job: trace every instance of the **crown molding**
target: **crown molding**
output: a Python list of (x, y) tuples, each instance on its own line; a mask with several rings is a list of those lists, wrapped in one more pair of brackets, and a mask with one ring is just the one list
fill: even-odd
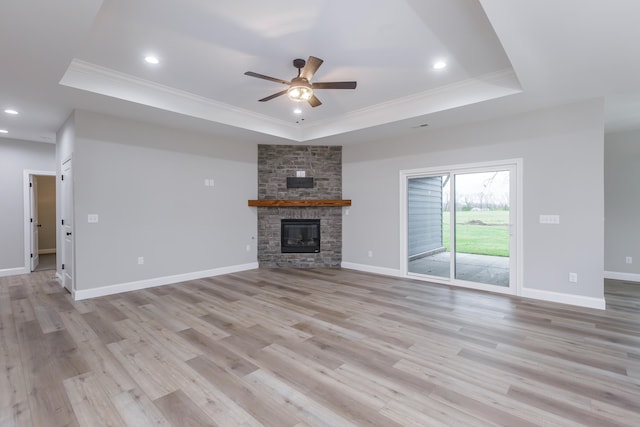
[(290, 123), (220, 102), (185, 91), (140, 78), (105, 67), (74, 58), (59, 83), (66, 86), (116, 98), (193, 117), (259, 132), (296, 141), (302, 141), (302, 136), (299, 128)]
[(75, 58), (60, 81), (62, 85), (157, 108), (189, 116), (270, 135), (297, 142), (302, 142), (336, 135), (433, 113), (523, 92), (513, 68), (509, 68), (374, 105), (369, 107), (350, 112), (340, 117), (302, 125), (297, 125), (191, 93), (134, 76)]
[(341, 120), (326, 120), (319, 122), (306, 124), (303, 128), (306, 140), (325, 137), (421, 116), (476, 103), (490, 100), (523, 92), (519, 81), (513, 69), (508, 68), (501, 70), (399, 98), (347, 113)]

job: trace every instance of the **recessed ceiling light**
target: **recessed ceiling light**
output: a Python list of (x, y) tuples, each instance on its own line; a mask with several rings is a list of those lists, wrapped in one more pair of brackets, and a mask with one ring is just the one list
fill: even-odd
[(19, 114), (18, 111), (11, 109), (5, 109), (4, 111), (6, 114), (15, 115)]
[(446, 62), (442, 61), (438, 61), (433, 64), (433, 68), (437, 70), (445, 68), (447, 66)]
[(293, 110), (294, 114), (301, 114), (302, 112), (303, 111), (299, 108), (297, 108)]
[(153, 56), (146, 56), (145, 59), (146, 62), (152, 64), (157, 64), (159, 63), (159, 59), (157, 57)]
[(4, 129), (0, 129), (0, 133), (7, 134), (8, 132), (8, 131)]

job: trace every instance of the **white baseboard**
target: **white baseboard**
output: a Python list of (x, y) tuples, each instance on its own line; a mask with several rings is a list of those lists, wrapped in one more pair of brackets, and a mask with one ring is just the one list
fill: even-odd
[(636, 282), (640, 282), (640, 274), (629, 273), (617, 272), (605, 271), (604, 274), (604, 278), (609, 279), (627, 281)]
[(115, 294), (165, 285), (204, 278), (254, 269), (258, 269), (258, 263), (250, 263), (248, 264), (238, 265), (214, 269), (162, 277), (106, 286), (98, 288), (83, 290), (75, 290), (73, 293), (74, 300), (80, 300)]
[(531, 298), (545, 301), (554, 302), (584, 307), (604, 310), (606, 307), (606, 302), (604, 298), (587, 297), (583, 296), (555, 292), (551, 291), (532, 289), (523, 288), (521, 296), (527, 298)]
[(38, 252), (39, 255), (48, 254), (55, 254), (56, 252), (56, 248), (53, 248), (49, 249), (39, 249)]
[(0, 269), (0, 277), (10, 276), (17, 275), (28, 274), (30, 273), (29, 269), (28, 269), (24, 267), (18, 267), (16, 268)]
[(361, 264), (346, 262), (342, 262), (341, 265), (342, 268), (351, 269), (366, 272), (388, 276), (398, 277), (402, 277), (400, 270)]

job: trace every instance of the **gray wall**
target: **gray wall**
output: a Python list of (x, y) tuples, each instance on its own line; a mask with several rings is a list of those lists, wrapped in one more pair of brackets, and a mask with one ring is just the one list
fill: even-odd
[[(76, 111), (74, 118), (73, 164), (74, 190), (76, 290), (84, 290), (148, 279), (152, 279), (256, 262), (256, 242), (257, 222), (255, 208), (247, 207), (247, 200), (256, 198), (257, 166), (256, 144), (217, 140), (197, 134), (110, 117), (84, 111)], [(99, 214), (99, 223), (86, 222), (88, 214)], [(214, 179), (214, 187), (204, 185), (207, 179)], [(144, 265), (138, 265), (137, 259), (144, 256)]]
[[(640, 281), (640, 135), (640, 131), (606, 134), (605, 139), (604, 172), (605, 200), (605, 268), (608, 277), (629, 279)], [(632, 256), (633, 263), (628, 265), (625, 261), (626, 256)], [(620, 277), (609, 273), (623, 273)]]
[[(343, 261), (351, 263), (398, 271), (400, 267), (399, 250), (400, 239), (399, 220), (399, 170), (519, 158), (523, 158), (523, 250), (523, 284), (525, 288), (596, 298), (603, 298), (604, 235), (603, 214), (603, 100), (594, 100), (480, 123), (450, 128), (416, 130), (414, 136), (392, 141), (343, 146), (343, 196), (354, 200), (349, 215), (343, 218)], [(560, 214), (560, 225), (552, 226), (539, 224), (539, 214)], [(568, 272), (578, 272), (579, 284), (568, 283)], [(367, 255), (372, 250), (373, 258)]]
[(55, 171), (55, 144), (39, 143), (1, 138), (0, 143), (0, 273), (14, 269), (25, 267), (24, 262), (24, 189), (23, 184), (24, 170)]

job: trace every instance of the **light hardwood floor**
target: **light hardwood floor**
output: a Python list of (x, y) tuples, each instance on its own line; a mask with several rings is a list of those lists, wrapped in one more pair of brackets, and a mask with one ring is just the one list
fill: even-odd
[(640, 285), (607, 282), (607, 310), (586, 309), (343, 270), (267, 270), (261, 269), (74, 303), (53, 279), (52, 271), (0, 278), (0, 426), (9, 426), (309, 426), (640, 426)]

